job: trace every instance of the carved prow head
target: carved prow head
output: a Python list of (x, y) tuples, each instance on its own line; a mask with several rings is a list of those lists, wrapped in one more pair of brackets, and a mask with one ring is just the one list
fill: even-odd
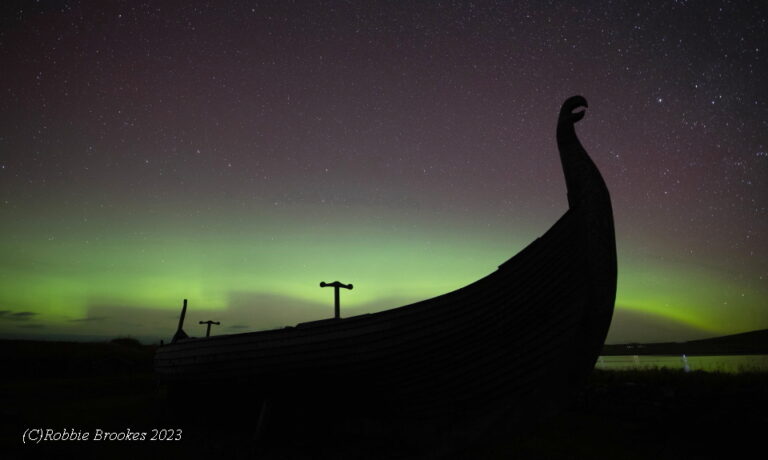
[(582, 119), (585, 114), (585, 110), (575, 112), (573, 111), (582, 108), (587, 108), (588, 104), (585, 98), (579, 95), (571, 97), (564, 102), (559, 115), (559, 123), (566, 122), (575, 123)]

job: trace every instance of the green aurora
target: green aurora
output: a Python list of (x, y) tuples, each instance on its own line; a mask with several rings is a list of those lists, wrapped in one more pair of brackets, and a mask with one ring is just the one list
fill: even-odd
[[(219, 333), (277, 327), (332, 315), (332, 293), (318, 287), (319, 281), (353, 282), (356, 289), (342, 293), (342, 316), (348, 316), (391, 308), (454, 290), (488, 274), (548, 228), (546, 224), (508, 230), (511, 223), (470, 220), (413, 218), (382, 209), (296, 207), (285, 209), (239, 211), (180, 214), (137, 220), (95, 213), (90, 218), (64, 219), (65, 225), (45, 225), (52, 213), (38, 213), (2, 226), (0, 278), (0, 303), (5, 307), (0, 332), (11, 337), (21, 334), (106, 336), (110, 334), (131, 335), (155, 342), (172, 334), (182, 298), (189, 298), (191, 320), (224, 319), (225, 325)], [(724, 283), (716, 270), (667, 263), (634, 255), (631, 243), (619, 240), (619, 285), (616, 309), (645, 314), (687, 327), (703, 336), (738, 332), (764, 325), (763, 304), (768, 292), (747, 283)], [(125, 314), (112, 317), (110, 311), (123, 308)], [(386, 223), (412, 221), (403, 227)]]

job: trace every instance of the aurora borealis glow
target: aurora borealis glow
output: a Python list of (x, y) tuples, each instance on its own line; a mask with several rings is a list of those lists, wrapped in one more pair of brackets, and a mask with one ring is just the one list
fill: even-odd
[(183, 297), (190, 300), (187, 331), (198, 335), (197, 320), (222, 320), (212, 333), (242, 332), (332, 316), (332, 291), (318, 288), (319, 281), (354, 283), (355, 290), (342, 293), (342, 316), (384, 309), (454, 290), (487, 274), (542, 233), (568, 208), (555, 142), (556, 113), (565, 97), (583, 93), (591, 105), (577, 131), (612, 191), (619, 255), (617, 311), (608, 342), (691, 339), (768, 327), (768, 96), (766, 51), (768, 7), (762, 2), (449, 2), (229, 2), (227, 6), (203, 2), (134, 2), (42, 1), (4, 7), (0, 41), (0, 337), (110, 337), (127, 335), (153, 341), (172, 336)]

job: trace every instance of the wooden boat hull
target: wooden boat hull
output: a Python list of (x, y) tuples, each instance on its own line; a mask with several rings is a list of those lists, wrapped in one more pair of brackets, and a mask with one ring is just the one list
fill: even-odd
[(363, 412), (415, 419), (440, 419), (496, 413), (511, 413), (541, 402), (543, 395), (555, 402), (577, 390), (593, 368), (605, 338), (614, 308), (616, 281), (616, 256), (610, 199), (603, 180), (572, 131), (573, 106), (585, 106), (578, 97), (565, 101), (558, 125), (558, 141), (568, 184), (570, 208), (547, 232), (486, 277), (451, 293), (391, 310), (337, 320), (328, 320), (277, 330), (183, 340), (158, 348), (155, 360), (155, 371), (165, 382), (181, 386), (201, 384), (246, 388), (253, 397), (332, 401)]

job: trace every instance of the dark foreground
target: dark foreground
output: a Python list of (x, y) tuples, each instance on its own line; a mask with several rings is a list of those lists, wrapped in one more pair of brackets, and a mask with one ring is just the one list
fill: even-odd
[[(422, 451), (377, 429), (358, 426), (328, 429), (322, 418), (312, 421), (292, 419), (276, 407), (263, 438), (257, 442), (258, 404), (251, 401), (227, 402), (226, 395), (194, 395), (185, 399), (183, 408), (171, 409), (165, 389), (156, 384), (150, 369), (153, 348), (130, 344), (36, 344), (0, 341), (0, 363), (5, 371), (0, 386), (0, 450), (3, 458), (28, 458), (70, 454), (82, 458), (255, 458), (272, 459), (295, 458), (409, 458)], [(645, 459), (746, 458), (761, 457), (765, 452), (764, 436), (768, 423), (768, 373), (727, 374), (659, 370), (653, 371), (595, 371), (581, 396), (566, 409), (540, 423), (499, 430), (443, 458), (524, 459)], [(89, 435), (88, 441), (44, 441), (37, 444), (22, 444), (22, 435), (28, 428)], [(146, 433), (144, 440), (95, 441), (96, 432)], [(243, 417), (227, 421), (215, 413), (223, 408)], [(154, 434), (158, 438), (170, 436), (172, 440), (151, 440)], [(47, 360), (49, 366), (36, 365)]]

